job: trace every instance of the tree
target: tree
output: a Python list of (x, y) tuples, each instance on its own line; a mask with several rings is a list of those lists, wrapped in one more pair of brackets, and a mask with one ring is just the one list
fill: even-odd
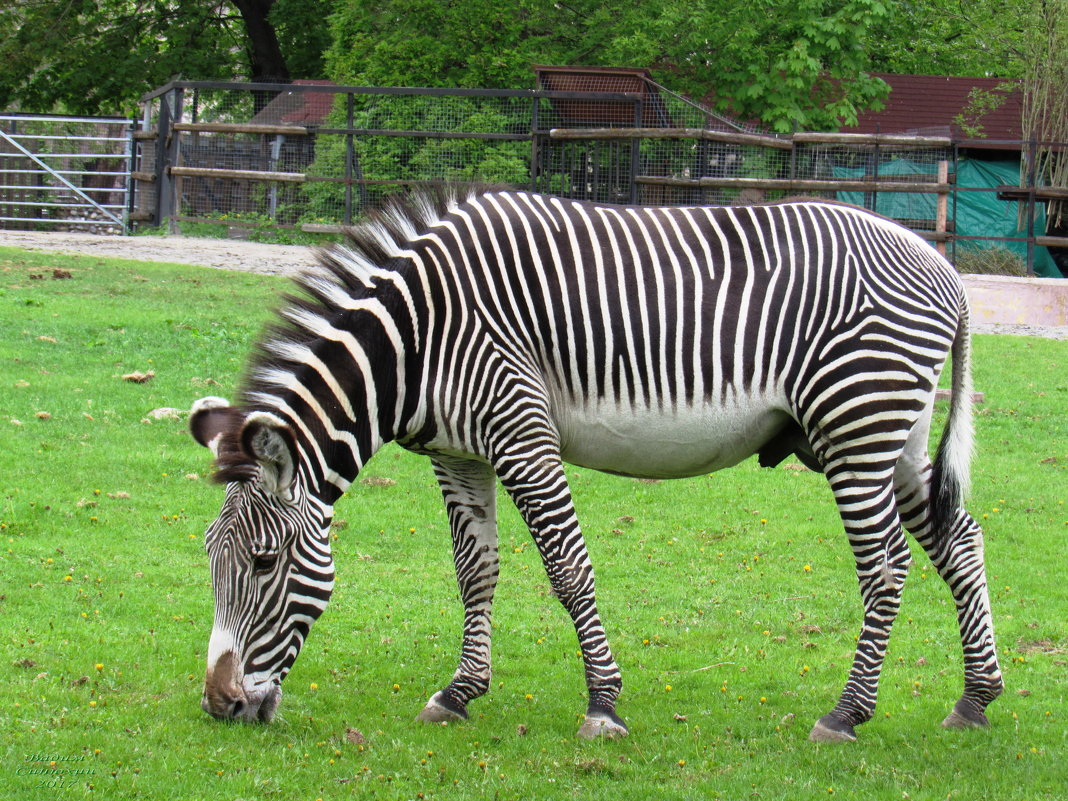
[(227, 80), (234, 79), (286, 80), (290, 77), (322, 77), (322, 55), (329, 34), (325, 22), (332, 0), (234, 0), (227, 2), (204, 0), (0, 0), (0, 58), (6, 67), (0, 74), (0, 109), (15, 104), (34, 111), (64, 110), (75, 113), (132, 113), (141, 94), (174, 78)]
[(966, 3), (955, 0), (907, 0), (893, 4), (891, 13), (879, 27), (870, 32), (869, 53), (873, 69), (887, 73), (1017, 78), (1022, 75), (1021, 46), (1026, 26), (1021, 24), (1026, 18), (1032, 0), (970, 0)]
[(683, 5), (673, 0), (645, 0), (640, 4), (594, 0), (543, 3), (532, 0), (474, 0), (453, 3), (436, 0), (339, 0), (332, 22), (333, 42), (328, 57), (328, 72), (337, 81), (371, 84), (515, 87), (530, 86), (532, 63), (648, 66), (663, 83), (742, 118), (761, 120), (779, 131), (797, 126), (824, 128), (855, 119), (857, 109), (869, 106), (886, 94), (886, 84), (865, 74), (868, 61), (864, 47), (868, 30), (880, 26), (890, 12), (881, 0), (701, 0)]
[[(1068, 159), (1054, 143), (1068, 142), (1068, 34), (1068, 0), (1032, 0), (1028, 9), (1023, 61), (1027, 65), (1023, 79), (1022, 130), (1024, 136), (1039, 142), (1033, 165), (1021, 164), (1021, 187), (1029, 181), (1028, 173), (1032, 170), (1037, 181), (1060, 187), (1068, 186)], [(1057, 200), (1050, 203), (1049, 212), (1055, 226), (1059, 227), (1064, 219), (1065, 201)]]

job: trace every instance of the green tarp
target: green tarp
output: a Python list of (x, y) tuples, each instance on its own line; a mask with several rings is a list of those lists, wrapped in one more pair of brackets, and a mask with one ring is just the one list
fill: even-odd
[[(998, 200), (995, 192), (959, 191), (955, 200), (950, 196), (949, 217), (955, 221), (955, 233), (964, 236), (1025, 237), (1027, 232), (1018, 226), (1018, 203)], [(993, 189), (1002, 185), (1017, 185), (1019, 181), (1019, 167), (1017, 163), (960, 159), (957, 163), (956, 187)], [(875, 212), (899, 220), (935, 220), (937, 195), (927, 193), (884, 193), (878, 193)], [(879, 176), (936, 174), (936, 165), (915, 162), (907, 159), (896, 159), (879, 166)], [(979, 241), (958, 240), (957, 249), (989, 247), (1008, 248), (1026, 261), (1027, 246), (1025, 242)], [(1035, 246), (1034, 251), (1034, 270), (1036, 275), (1046, 277), (1062, 277), (1046, 248)], [(871, 173), (865, 168), (835, 168), (833, 172), (836, 178), (860, 180)], [(1045, 206), (1036, 203), (1034, 230), (1040, 236), (1045, 230), (1046, 223)], [(838, 200), (858, 205), (865, 205), (865, 192), (838, 192)]]

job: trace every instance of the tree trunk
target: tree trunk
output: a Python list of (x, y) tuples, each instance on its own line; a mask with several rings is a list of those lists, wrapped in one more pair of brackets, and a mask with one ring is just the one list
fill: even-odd
[(289, 82), (290, 78), (286, 61), (281, 49), (276, 31), (269, 19), (269, 14), (275, 0), (231, 0), (240, 13), (247, 33), (250, 77), (253, 82)]

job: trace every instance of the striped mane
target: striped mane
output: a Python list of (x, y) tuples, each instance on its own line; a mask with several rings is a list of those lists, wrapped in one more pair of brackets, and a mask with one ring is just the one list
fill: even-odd
[(236, 404), (218, 443), (214, 481), (218, 483), (253, 481), (258, 472), (258, 465), (240, 444), (241, 423), (246, 415), (257, 408), (257, 397), (278, 389), (267, 377), (273, 371), (291, 369), (301, 363), (295, 352), (317, 338), (299, 321), (312, 316), (327, 319), (343, 312), (346, 304), (375, 295), (375, 279), (386, 275), (408, 243), (426, 231), (429, 226), (470, 198), (502, 187), (471, 184), (444, 184), (392, 196), (379, 208), (372, 210), (361, 223), (345, 230), (345, 239), (341, 244), (317, 249), (317, 266), (302, 271), (292, 278), (297, 290), (283, 295), (273, 321), (268, 323), (253, 350), (239, 384)]

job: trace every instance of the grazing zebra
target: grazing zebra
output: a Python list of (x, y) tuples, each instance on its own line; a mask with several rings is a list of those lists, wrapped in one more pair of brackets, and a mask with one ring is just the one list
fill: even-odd
[[(985, 726), (984, 708), (1002, 691), (983, 563), (983, 532), (962, 506), (972, 442), (968, 309), (965, 293), (952, 268), (918, 236), (853, 206), (804, 201), (736, 208), (650, 208), (598, 205), (514, 191), (473, 190), (466, 194), (416, 194), (351, 232), (349, 245), (321, 253), (321, 269), (306, 273), (253, 359), (237, 405), (206, 397), (195, 404), (189, 421), (196, 440), (212, 449), (226, 494), (221, 513), (206, 533), (216, 603), (202, 707), (216, 717), (270, 721), (281, 697), (280, 685), (331, 593), (334, 575), (328, 535), (333, 506), (377, 449), (390, 440), (431, 458), (447, 509), (465, 618), (459, 666), (448, 685), (431, 696), (419, 720), (466, 719), (468, 703), (490, 687), (491, 604), (499, 571), (494, 489), (499, 479), (529, 527), (555, 593), (575, 622), (590, 697), (581, 736), (627, 734), (615, 707), (622, 681), (595, 604), (594, 574), (565, 479), (564, 461), (628, 476), (667, 478), (707, 474), (757, 454), (770, 467), (792, 453), (827, 476), (855, 557), (864, 612), (856, 653), (841, 699), (812, 729), (812, 740), (853, 740), (855, 727), (873, 716), (880, 672), (911, 557), (902, 526), (915, 536), (955, 596), (964, 655), (964, 693), (942, 725)], [(937, 379), (951, 351), (953, 394), (948, 422), (933, 467), (927, 450)]]

